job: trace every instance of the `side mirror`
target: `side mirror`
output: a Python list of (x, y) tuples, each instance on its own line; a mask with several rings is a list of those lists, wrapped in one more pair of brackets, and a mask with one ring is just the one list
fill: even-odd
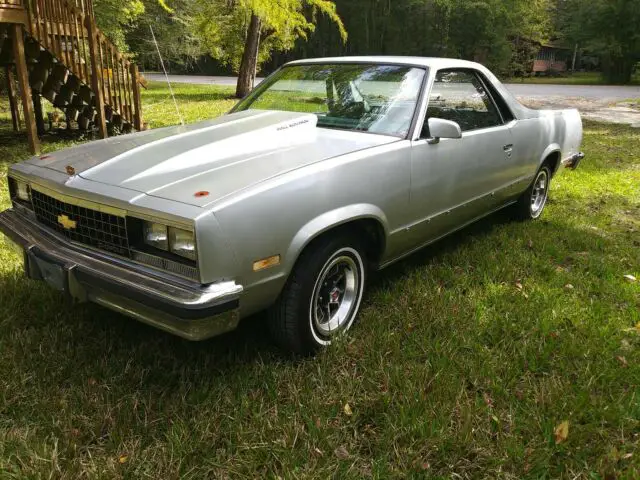
[(429, 143), (434, 144), (438, 143), (441, 138), (445, 138), (458, 139), (462, 137), (462, 132), (459, 124), (455, 122), (438, 118), (428, 118), (428, 125), (430, 137), (428, 140)]

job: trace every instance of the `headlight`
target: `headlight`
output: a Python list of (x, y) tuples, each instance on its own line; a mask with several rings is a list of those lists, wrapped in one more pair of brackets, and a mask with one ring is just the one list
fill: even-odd
[(30, 194), (30, 190), (28, 184), (24, 182), (18, 181), (16, 183), (16, 197), (21, 200), (26, 202), (30, 202), (31, 201)]
[(171, 227), (169, 227), (169, 251), (175, 254), (195, 261), (197, 256), (196, 251), (195, 237), (193, 232), (188, 231)]
[(143, 237), (144, 243), (155, 248), (175, 254), (194, 261), (197, 259), (195, 237), (193, 232), (156, 223), (144, 221), (143, 226)]
[(144, 222), (143, 228), (144, 242), (148, 245), (163, 250), (168, 250), (168, 237), (167, 226), (161, 224), (150, 222)]
[(30, 189), (27, 183), (13, 178), (9, 178), (10, 184), (10, 190), (14, 198), (21, 201), (30, 203), (31, 201)]

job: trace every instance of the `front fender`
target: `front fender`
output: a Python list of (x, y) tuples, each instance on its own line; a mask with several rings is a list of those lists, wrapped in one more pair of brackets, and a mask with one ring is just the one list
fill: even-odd
[(320, 235), (338, 226), (354, 221), (365, 219), (373, 219), (380, 223), (384, 231), (385, 238), (388, 238), (389, 227), (387, 218), (383, 211), (377, 206), (370, 204), (354, 204), (341, 207), (324, 213), (316, 217), (307, 223), (296, 233), (288, 247), (285, 257), (285, 268), (287, 272), (291, 271), (300, 254), (308, 244)]

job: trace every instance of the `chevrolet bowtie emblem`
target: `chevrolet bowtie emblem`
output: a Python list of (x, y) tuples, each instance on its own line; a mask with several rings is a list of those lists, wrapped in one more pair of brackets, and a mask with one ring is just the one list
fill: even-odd
[(77, 221), (75, 221), (71, 219), (66, 215), (62, 214), (57, 217), (57, 220), (60, 225), (65, 229), (69, 230), (70, 229), (75, 229), (77, 226)]

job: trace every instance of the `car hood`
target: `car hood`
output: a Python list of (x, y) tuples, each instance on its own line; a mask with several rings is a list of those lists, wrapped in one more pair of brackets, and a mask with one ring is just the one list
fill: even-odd
[(90, 143), (29, 160), (28, 163), (81, 177), (88, 180), (116, 186), (155, 196), (198, 206), (204, 206), (229, 195), (273, 177), (316, 162), (360, 150), (394, 142), (397, 138), (364, 133), (317, 128), (317, 117), (313, 114), (273, 111), (249, 110), (186, 126), (171, 127), (125, 135)]

